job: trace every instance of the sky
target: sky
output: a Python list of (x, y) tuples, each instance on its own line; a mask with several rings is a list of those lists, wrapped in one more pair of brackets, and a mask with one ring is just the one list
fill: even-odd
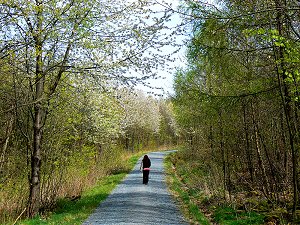
[[(171, 63), (168, 64), (170, 64), (172, 68), (170, 70), (162, 69), (157, 70), (158, 76), (159, 76), (163, 77), (153, 80), (148, 80), (151, 86), (161, 88), (163, 88), (163, 90), (157, 89), (159, 90), (153, 90), (141, 85), (136, 86), (138, 89), (142, 89), (145, 93), (150, 92), (154, 92), (156, 96), (157, 95), (162, 95), (167, 98), (170, 94), (174, 94), (173, 85), (173, 79), (175, 74), (177, 70), (177, 68), (185, 68), (186, 64), (186, 57), (185, 59), (186, 48), (183, 43), (183, 37), (177, 37), (176, 39), (177, 43), (182, 45), (179, 52), (174, 55), (175, 61)], [(181, 20), (180, 15), (175, 13), (172, 17), (170, 23), (167, 24), (171, 26), (172, 27), (173, 27), (181, 23)], [(172, 4), (172, 9), (177, 9), (180, 0), (155, 0), (158, 2), (165, 2), (169, 4)], [(206, 4), (211, 5), (209, 4), (216, 6), (215, 0), (204, 0), (203, 3)], [(164, 52), (173, 52), (176, 48), (169, 46), (164, 48)], [(155, 8), (155, 10), (159, 10), (161, 8), (157, 7), (159, 8)]]
[[(176, 72), (176, 68), (183, 68), (185, 65), (185, 53), (186, 49), (184, 45), (182, 45), (179, 52), (174, 55), (173, 56), (175, 60), (174, 62), (169, 62), (170, 67), (169, 68), (171, 69), (163, 69), (163, 68), (156, 70), (158, 76), (161, 76), (161, 78), (153, 79), (149, 79), (148, 81), (152, 87), (162, 88), (164, 90), (158, 89), (151, 89), (144, 86), (140, 85), (137, 86), (138, 89), (142, 89), (145, 93), (150, 92), (154, 92), (156, 96), (157, 95), (162, 95), (166, 98), (169, 94), (173, 94), (173, 79), (174, 75)], [(171, 21), (167, 24), (172, 27), (175, 26), (181, 22), (180, 16), (178, 14), (174, 14), (171, 19)], [(172, 8), (176, 9), (179, 3), (179, 0), (164, 0), (165, 2), (170, 3), (172, 3)], [(164, 53), (167, 53), (175, 51), (175, 47), (169, 46), (167, 46), (163, 48)], [(177, 37), (176, 40), (178, 44), (183, 44), (183, 40), (182, 37)], [(158, 6), (155, 10), (159, 10)], [(159, 0), (159, 1), (163, 1), (163, 0)]]

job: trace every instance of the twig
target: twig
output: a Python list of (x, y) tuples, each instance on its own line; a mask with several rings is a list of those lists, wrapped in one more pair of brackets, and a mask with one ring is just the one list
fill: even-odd
[(23, 211), (21, 213), (17, 218), (13, 224), (11, 225), (15, 225), (19, 219), (23, 214), (26, 210), (26, 206)]

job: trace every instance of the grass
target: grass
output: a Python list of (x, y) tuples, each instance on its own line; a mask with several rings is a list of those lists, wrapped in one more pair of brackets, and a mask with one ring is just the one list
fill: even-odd
[(172, 164), (170, 157), (172, 157), (172, 153), (166, 158), (165, 162), (165, 166), (167, 173), (167, 180), (169, 188), (176, 198), (180, 204), (181, 211), (182, 211), (186, 218), (187, 218), (191, 221), (190, 222), (194, 223), (198, 222), (202, 225), (209, 225), (210, 223), (208, 219), (205, 216), (199, 209), (195, 203), (191, 200), (191, 196), (184, 185), (179, 179), (175, 172), (173, 171)]
[(80, 199), (73, 201), (69, 199), (60, 199), (57, 203), (55, 210), (47, 215), (41, 216), (31, 219), (21, 221), (16, 224), (21, 225), (27, 225), (48, 224), (73, 225), (82, 224), (88, 217), (97, 207), (99, 203), (106, 199), (107, 197), (116, 186), (118, 184), (123, 180), (126, 175), (134, 166), (137, 162), (140, 157), (143, 153), (139, 153), (132, 156), (127, 160), (128, 167), (130, 170), (118, 173), (105, 177), (98, 181), (96, 185), (83, 193)]
[(98, 182), (96, 186), (85, 192), (80, 199), (75, 202), (71, 200), (65, 199), (61, 199), (57, 202), (57, 206), (54, 212), (50, 214), (45, 218), (39, 216), (33, 219), (29, 220), (22, 221), (17, 224), (22, 225), (47, 224), (61, 224), (63, 225), (80, 224), (91, 214), (101, 201), (102, 201), (106, 198), (119, 182), (123, 179), (126, 174), (122, 172), (121, 174), (113, 175), (107, 177)]
[(219, 207), (215, 210), (214, 215), (214, 219), (218, 224), (231, 225), (246, 225), (250, 224), (255, 225), (255, 224), (259, 225), (264, 223), (264, 216), (254, 212), (249, 212), (241, 211), (243, 212), (238, 212), (232, 208), (231, 207), (223, 206), (224, 207)]

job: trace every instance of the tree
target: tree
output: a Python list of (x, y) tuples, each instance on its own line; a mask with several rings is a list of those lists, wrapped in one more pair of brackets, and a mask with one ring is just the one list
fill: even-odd
[[(160, 30), (164, 27), (163, 23), (168, 16), (168, 12), (151, 17), (151, 11), (148, 7), (152, 1), (127, 2), (122, 0), (118, 1), (82, 1), (72, 0), (63, 2), (54, 0), (48, 1), (39, 0), (33, 1), (15, 1), (1, 0), (0, 5), (1, 12), (0, 22), (1, 26), (0, 37), (1, 58), (6, 58), (14, 69), (16, 74), (21, 81), (27, 97), (26, 107), (29, 117), (32, 121), (32, 135), (26, 135), (31, 157), (30, 191), (27, 210), (28, 216), (32, 217), (36, 215), (40, 208), (40, 176), (42, 164), (47, 162), (42, 162), (44, 128), (45, 128), (52, 104), (52, 100), (58, 92), (59, 87), (65, 78), (73, 74), (91, 79), (100, 85), (103, 80), (112, 79), (122, 83), (134, 83), (138, 81), (142, 81), (152, 75), (146, 74), (138, 78), (124, 75), (124, 69), (133, 68), (137, 69), (142, 68), (147, 73), (151, 72), (151, 68), (156, 65), (158, 57), (156, 53), (144, 53), (151, 48), (158, 48), (167, 43), (162, 40)], [(24, 107), (24, 103), (15, 107)]]
[(171, 101), (167, 99), (160, 99), (159, 104), (159, 110), (161, 118), (160, 121), (160, 130), (159, 128), (160, 134), (160, 140), (163, 144), (172, 145), (177, 145), (179, 140), (179, 131), (174, 115), (174, 109), (173, 105)]
[(120, 89), (119, 92), (119, 100), (121, 105), (123, 109), (124, 116), (122, 120), (122, 126), (124, 130), (125, 143), (125, 147), (128, 151), (130, 148), (133, 152), (136, 148), (140, 149), (141, 146), (145, 146), (149, 145), (149, 141), (154, 139), (152, 138), (159, 133), (159, 126), (161, 117), (157, 100), (150, 96), (146, 96), (141, 90), (133, 91), (129, 89)]

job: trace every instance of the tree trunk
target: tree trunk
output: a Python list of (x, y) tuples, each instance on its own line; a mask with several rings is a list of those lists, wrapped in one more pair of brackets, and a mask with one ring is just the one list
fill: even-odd
[[(298, 138), (296, 134), (295, 123), (293, 116), (292, 103), (288, 85), (285, 82), (286, 77), (287, 79), (284, 52), (285, 50), (283, 46), (278, 47), (274, 47), (275, 59), (280, 62), (276, 65), (277, 67), (277, 76), (282, 102), (283, 108), (285, 113), (285, 117), (288, 129), (290, 146), (291, 150), (292, 160), (293, 187), (293, 211), (292, 209), (293, 219), (297, 218), (296, 217), (296, 210), (298, 202), (298, 189), (297, 185), (298, 175), (298, 161), (297, 142)], [(284, 17), (285, 15), (283, 11), (286, 6), (282, 4), (281, 0), (275, 0), (276, 10), (277, 8), (276, 20), (276, 24), (279, 36), (282, 37), (284, 36)]]
[(10, 115), (10, 118), (7, 124), (5, 135), (3, 142), (2, 149), (0, 157), (0, 175), (2, 171), (3, 172), (4, 172), (3, 170), (5, 162), (6, 154), (9, 141), (10, 137), (12, 133), (13, 127), (13, 115)]
[[(32, 218), (38, 214), (40, 207), (40, 180), (41, 158), (41, 145), (43, 130), (42, 131), (43, 123), (43, 118), (45, 115), (45, 110), (43, 107), (44, 88), (45, 78), (43, 73), (42, 48), (42, 39), (40, 33), (42, 29), (42, 23), (41, 12), (39, 11), (37, 15), (37, 26), (36, 31), (34, 31), (36, 58), (36, 66), (35, 91), (34, 118), (33, 131), (34, 129), (33, 144), (33, 152), (31, 158), (31, 168), (30, 187), (30, 191), (28, 205), (28, 216)], [(37, 6), (42, 3), (36, 2)]]
[(223, 182), (224, 190), (223, 195), (225, 201), (226, 201), (226, 197), (227, 183), (227, 178), (226, 161), (226, 155), (224, 147), (224, 138), (223, 127), (222, 114), (220, 110), (219, 115), (219, 120), (220, 138), (220, 148), (222, 156), (222, 160), (223, 174)]
[[(35, 111), (34, 118), (34, 125), (33, 130), (34, 128), (33, 147), (33, 151), (31, 159), (31, 166), (30, 189), (29, 204), (28, 211), (28, 215), (29, 217), (33, 217), (38, 213), (40, 206), (40, 179), (41, 157), (41, 152), (42, 130), (42, 122), (43, 112), (44, 114), (42, 107), (41, 102), (39, 102), (35, 104), (34, 111)], [(43, 93), (43, 78), (42, 78), (37, 82), (36, 87), (36, 101), (41, 101), (37, 99), (40, 99)]]
[(250, 178), (252, 183), (254, 182), (253, 169), (252, 157), (250, 149), (249, 134), (247, 122), (246, 110), (246, 106), (247, 105), (243, 104), (243, 119), (244, 127), (245, 137), (246, 145), (245, 147), (247, 160), (248, 170), (250, 174)]
[(215, 145), (214, 147), (214, 140), (213, 127), (214, 126), (210, 125), (209, 138), (208, 136), (210, 149), (212, 157), (213, 158), (217, 157), (216, 156), (214, 149)]
[(125, 147), (128, 152), (130, 150), (129, 143), (129, 139), (128, 134), (126, 134), (125, 139)]
[(270, 191), (269, 186), (269, 182), (267, 177), (266, 172), (265, 166), (261, 151), (259, 139), (259, 133), (257, 124), (256, 119), (253, 103), (251, 102), (252, 113), (252, 117), (254, 129), (255, 139), (255, 145), (258, 159), (258, 163), (261, 171), (262, 173), (263, 186), (262, 187), (263, 192), (268, 198)]

